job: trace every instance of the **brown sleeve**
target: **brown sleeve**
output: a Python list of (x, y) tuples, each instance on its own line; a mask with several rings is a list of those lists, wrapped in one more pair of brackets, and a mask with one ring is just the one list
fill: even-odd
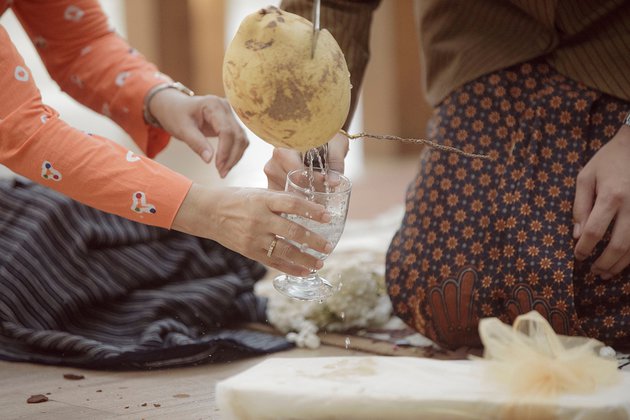
[[(373, 13), (379, 4), (381, 0), (322, 0), (320, 20), (321, 27), (327, 29), (333, 36), (339, 44), (345, 56), (351, 76), (352, 92), (352, 100), (350, 112), (344, 128), (349, 125), (355, 109), (364, 73), (369, 57), (369, 36)], [(312, 9), (312, 0), (282, 0), (281, 9), (302, 16), (311, 21)]]

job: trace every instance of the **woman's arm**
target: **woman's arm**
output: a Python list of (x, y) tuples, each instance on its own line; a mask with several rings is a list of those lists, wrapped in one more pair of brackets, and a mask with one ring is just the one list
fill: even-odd
[(125, 130), (149, 157), (153, 157), (167, 145), (170, 135), (163, 130), (146, 125), (143, 116), (143, 102), (147, 93), (153, 86), (171, 81), (114, 32), (109, 25), (107, 17), (96, 0), (22, 0), (13, 3), (12, 8), (36, 47), (50, 75), (66, 93), (90, 108), (109, 117)]
[(112, 141), (74, 129), (60, 120), (56, 111), (42, 104), (40, 94), (34, 83), (30, 71), (13, 45), (6, 31), (0, 26), (0, 162), (16, 172), (36, 182), (54, 189), (90, 206), (134, 220), (148, 224), (170, 228), (177, 211), (190, 187), (191, 181), (146, 157), (138, 156)]

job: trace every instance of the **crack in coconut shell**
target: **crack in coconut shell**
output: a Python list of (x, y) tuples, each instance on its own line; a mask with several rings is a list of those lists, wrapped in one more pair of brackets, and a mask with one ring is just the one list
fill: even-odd
[(263, 49), (268, 48), (273, 45), (273, 39), (267, 42), (258, 42), (251, 39), (250, 39), (245, 42), (245, 46), (246, 48), (254, 51), (258, 51)]

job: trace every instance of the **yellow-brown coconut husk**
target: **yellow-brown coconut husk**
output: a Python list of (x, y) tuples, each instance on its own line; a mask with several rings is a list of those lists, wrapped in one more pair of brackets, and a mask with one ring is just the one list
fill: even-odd
[(227, 99), (244, 124), (259, 137), (274, 146), (294, 149), (302, 152), (325, 144), (341, 129), (348, 115), (351, 98), (350, 76), (344, 56), (338, 44), (327, 30), (320, 30), (313, 58), (311, 57), (312, 45), (312, 24), (306, 19), (271, 6), (249, 15), (243, 20), (225, 55), (223, 66), (223, 80)]

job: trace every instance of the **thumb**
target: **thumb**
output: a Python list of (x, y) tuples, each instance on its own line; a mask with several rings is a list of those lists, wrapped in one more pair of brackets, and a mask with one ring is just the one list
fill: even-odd
[(195, 127), (190, 127), (192, 128), (185, 129), (180, 136), (180, 140), (187, 144), (191, 149), (201, 157), (204, 162), (209, 163), (212, 159), (214, 155), (214, 150), (206, 137)]
[(330, 170), (333, 170), (343, 174), (345, 169), (345, 161), (343, 157), (340, 158), (338, 155), (333, 154), (329, 153), (329, 159), (328, 166)]
[(344, 173), (345, 167), (345, 158), (348, 152), (349, 148), (349, 142), (347, 138), (341, 134), (337, 134), (328, 144), (328, 164), (329, 168), (336, 171), (340, 173)]
[(595, 187), (596, 185), (594, 176), (591, 175), (583, 171), (577, 176), (576, 186), (576, 190), (573, 208), (573, 217), (574, 221), (573, 238), (577, 239), (581, 236), (583, 228), (591, 212), (595, 195)]

